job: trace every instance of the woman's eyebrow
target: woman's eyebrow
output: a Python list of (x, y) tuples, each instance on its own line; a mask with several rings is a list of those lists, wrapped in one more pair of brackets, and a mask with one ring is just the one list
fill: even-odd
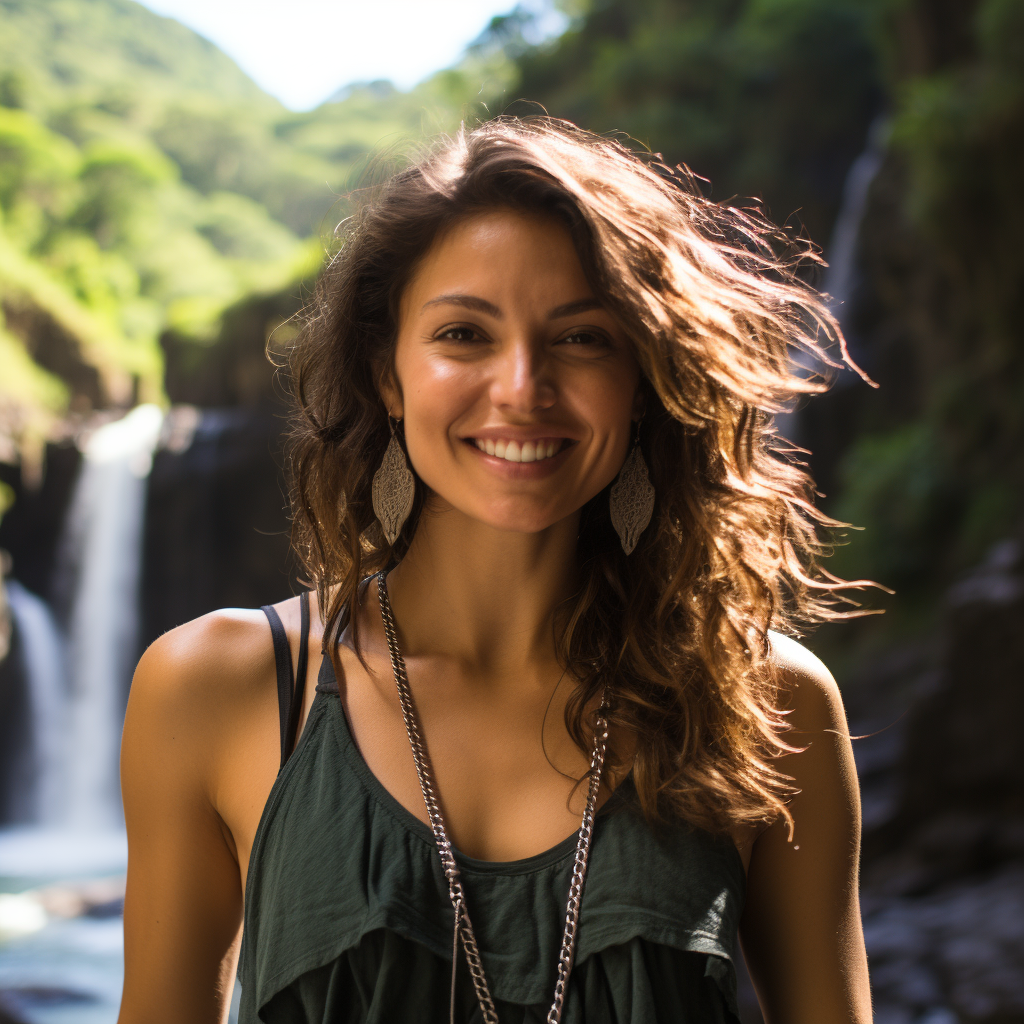
[[(496, 319), (503, 319), (503, 313), (496, 305), (480, 297), (464, 294), (452, 293), (438, 296), (425, 302), (422, 309), (437, 305), (455, 305), (487, 314)], [(588, 297), (557, 306), (548, 313), (548, 320), (554, 320), (603, 308), (601, 303), (595, 298)]]
[(462, 294), (445, 294), (426, 301), (423, 306), (423, 310), (431, 306), (444, 304), (461, 306), (475, 311), (482, 312), (497, 319), (502, 319), (503, 315), (498, 307), (486, 300), (475, 296)]
[(548, 318), (552, 320), (575, 315), (581, 313), (603, 308), (602, 304), (595, 298), (592, 297), (578, 300), (558, 306), (550, 311)]

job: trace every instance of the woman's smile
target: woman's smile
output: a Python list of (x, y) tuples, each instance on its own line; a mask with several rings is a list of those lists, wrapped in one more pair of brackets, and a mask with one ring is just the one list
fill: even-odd
[(491, 456), (513, 463), (532, 463), (552, 458), (564, 449), (566, 439), (556, 438), (540, 438), (535, 441), (529, 440), (506, 439), (501, 437), (497, 439), (476, 437), (471, 440), (479, 450)]

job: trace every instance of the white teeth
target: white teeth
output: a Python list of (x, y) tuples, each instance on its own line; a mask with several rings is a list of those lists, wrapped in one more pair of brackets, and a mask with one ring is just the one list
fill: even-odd
[(519, 442), (514, 440), (510, 441), (486, 439), (473, 439), (476, 447), (487, 454), (512, 462), (523, 463), (539, 461), (552, 457), (562, 449), (562, 441), (558, 439)]

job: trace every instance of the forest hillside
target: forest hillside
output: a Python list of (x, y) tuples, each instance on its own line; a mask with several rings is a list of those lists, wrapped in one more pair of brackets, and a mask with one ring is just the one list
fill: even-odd
[(209, 405), (245, 403), (268, 389), (261, 347), (296, 306), (338, 215), (337, 199), (364, 174), (374, 153), (400, 153), (435, 132), (503, 110), (547, 110), (599, 131), (618, 131), (704, 176), (712, 198), (743, 203), (753, 196), (774, 219), (808, 235), (831, 258), (857, 155), (875, 160), (848, 257), (840, 311), (855, 356), (881, 386), (873, 391), (846, 374), (830, 396), (811, 403), (798, 418), (829, 510), (860, 527), (836, 558), (837, 571), (876, 579), (901, 591), (900, 613), (929, 620), (934, 594), (1020, 524), (1024, 489), (1024, 387), (1020, 330), (1024, 275), (1019, 245), (1024, 209), (1019, 185), (1024, 149), (1024, 6), (1012, 0), (619, 0), (563, 5), (572, 16), (564, 35), (539, 45), (527, 44), (530, 14), (520, 7), (492, 23), (459, 65), (404, 93), (385, 81), (350, 86), (312, 112), (292, 113), (263, 92), (220, 51), (187, 28), (127, 0), (0, 0), (0, 457), (38, 467), (43, 443), (89, 411), (169, 398)]
[(352, 86), (310, 113), (292, 113), (262, 91), (216, 47), (182, 25), (128, 0), (1, 0), (0, 11), (0, 442), (4, 457), (38, 463), (43, 441), (58, 431), (63, 418), (165, 397), (163, 335), (182, 364), (179, 379), (203, 365), (205, 347), (215, 340), (223, 311), (245, 297), (291, 288), (314, 273), (321, 255), (320, 233), (331, 231), (330, 210), (379, 146), (400, 146), (454, 125), (490, 71), (476, 60), (472, 80), (456, 68), (406, 94), (383, 82)]

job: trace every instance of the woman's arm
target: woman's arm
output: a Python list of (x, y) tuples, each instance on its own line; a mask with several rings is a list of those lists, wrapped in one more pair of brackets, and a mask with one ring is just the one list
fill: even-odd
[(800, 791), (789, 804), (796, 824), (792, 843), (787, 842), (786, 823), (778, 820), (756, 839), (749, 866), (746, 904), (740, 930), (743, 949), (767, 1024), (869, 1024), (872, 1018), (868, 972), (859, 908), (858, 879), (860, 832), (859, 792), (849, 733), (838, 687), (822, 662), (795, 641), (773, 634), (772, 641), (792, 730), (786, 739), (805, 750), (781, 758), (779, 768), (792, 777)]
[[(232, 612), (209, 615), (162, 636), (142, 657), (132, 685), (122, 741), (122, 787), (129, 846), (125, 918), (125, 981), (119, 1024), (213, 1024), (226, 1018), (237, 958), (243, 903), (240, 873), (235, 839), (225, 822), (225, 808), (239, 808), (239, 820), (257, 819), (273, 781), (277, 751), (273, 656), (268, 630), (259, 613)], [(268, 746), (267, 757), (259, 756), (260, 745)], [(241, 761), (234, 770), (224, 766)]]

